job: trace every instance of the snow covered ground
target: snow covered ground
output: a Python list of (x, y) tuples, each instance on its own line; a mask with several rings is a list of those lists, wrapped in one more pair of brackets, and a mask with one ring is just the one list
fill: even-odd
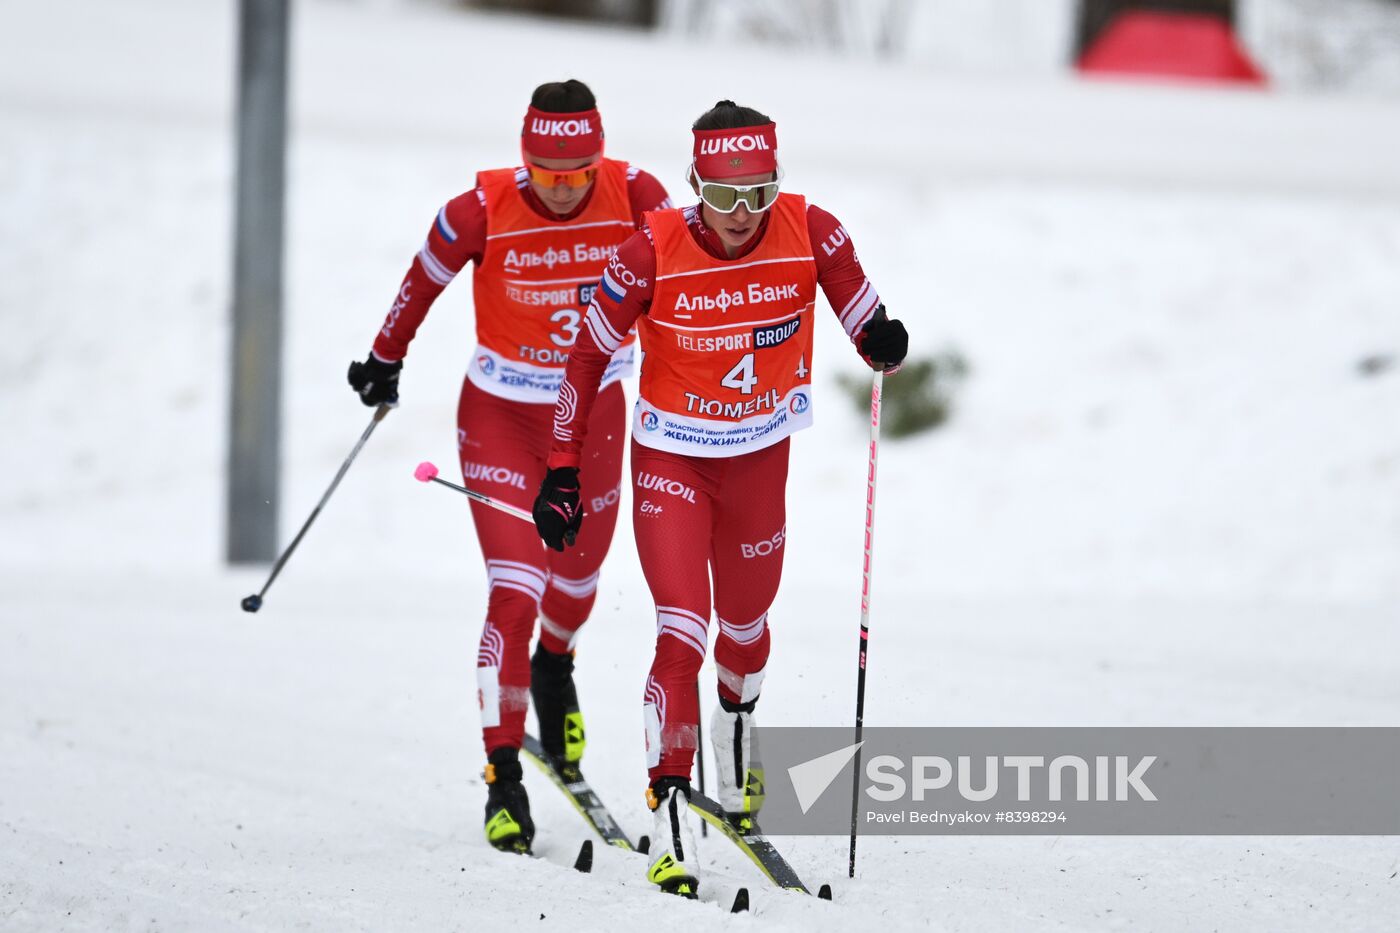
[[(868, 721), (883, 724), (1396, 725), (1400, 712), (1400, 366), (1365, 377), (1358, 361), (1400, 350), (1400, 106), (1374, 101), (947, 77), (735, 47), (684, 49), (670, 40), (417, 8), (383, 9), (311, 0), (297, 5), (282, 537), (299, 525), (369, 417), (343, 384), (345, 362), (362, 355), (436, 208), (483, 167), (511, 161), (520, 105), (536, 82), (576, 73), (599, 91), (613, 151), (652, 169), (678, 194), (690, 119), (722, 96), (763, 107), (780, 119), (791, 184), (843, 218), (891, 311), (909, 322), (917, 353), (957, 345), (973, 373), (947, 430), (884, 450)], [(265, 573), (221, 568), (234, 6), (230, 1), (0, 4), (0, 322), (0, 413), (0, 929), (488, 929), (521, 922), (574, 929), (686, 927), (776, 929), (1391, 929), (1400, 910), (1400, 845), (1386, 838), (912, 838), (864, 840), (858, 879), (845, 880), (843, 839), (782, 840), (799, 871), (837, 887), (831, 906), (771, 893), (718, 840), (705, 850), (720, 884), (750, 883), (757, 898), (750, 918), (663, 900), (645, 888), (637, 861), (602, 851), (594, 879), (563, 867), (586, 834), (543, 781), (533, 784), (544, 860), (503, 860), (480, 841), (481, 763), (471, 676), (485, 586), (465, 509), (452, 495), (408, 479), (418, 459), (452, 463), (456, 391), (472, 341), (468, 288), (454, 285), (423, 329), (402, 379), (405, 404), (382, 426), (257, 617), (236, 608)], [(795, 443), (786, 578), (777, 605), (764, 722), (841, 724), (851, 717), (863, 468), (862, 426), (831, 383), (857, 367), (834, 324), (819, 332), (819, 425)], [(580, 660), (594, 782), (634, 834), (645, 830), (638, 702), (655, 628), (629, 534), (619, 535)]]

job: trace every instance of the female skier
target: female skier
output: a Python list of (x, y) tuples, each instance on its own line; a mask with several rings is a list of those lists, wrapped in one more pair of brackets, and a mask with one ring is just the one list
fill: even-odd
[(723, 100), (696, 121), (689, 181), (701, 200), (695, 206), (651, 212), (609, 262), (568, 362), (554, 417), (552, 450), (534, 510), (539, 534), (550, 547), (561, 547), (580, 533), (584, 498), (577, 490), (592, 468), (586, 456), (608, 363), (636, 324), (644, 354), (631, 449), (634, 536), (656, 608), (657, 634), (654, 659), (644, 691), (644, 718), (649, 771), (648, 804), (656, 816), (648, 879), (670, 892), (693, 896), (698, 887), (695, 853), (686, 815), (699, 714), (695, 683), (707, 646), (712, 607), (719, 622), (715, 648), (719, 703), (711, 721), (721, 805), (737, 823), (753, 816), (762, 801), (749, 740), (769, 650), (768, 612), (779, 583), (785, 539), (785, 490), (790, 434), (812, 423), (810, 371), (818, 284), (860, 355), (874, 368), (893, 373), (907, 353), (908, 333), (885, 310), (838, 219), (798, 195), (782, 191), (774, 122), (758, 111)]
[[(594, 96), (581, 81), (542, 84), (533, 94), (522, 131), (523, 165), (478, 173), (475, 187), (449, 201), (439, 212), (365, 361), (351, 363), (348, 380), (366, 405), (397, 404), (400, 371), (410, 343), (436, 297), (470, 261), (474, 263), (473, 282), (477, 342), (459, 397), (457, 443), (465, 485), (526, 509), (546, 470), (551, 418), (565, 364), (604, 265), (617, 246), (638, 228), (645, 211), (670, 207), (666, 193), (654, 176), (603, 155), (603, 131)], [(599, 571), (615, 527), (626, 416), (621, 379), (633, 368), (634, 343), (628, 334), (603, 358), (596, 406), (590, 412), (588, 444), (573, 450), (589, 475), (574, 491), (590, 512), (589, 530), (567, 536), (574, 549), (562, 554), (545, 551), (532, 529), (514, 518), (473, 502), (471, 512), (486, 567), (489, 596), (476, 664), (487, 767), (486, 836), (496, 848), (528, 852), (534, 831), (518, 755), (531, 695), (534, 700), (542, 745), (559, 767), (575, 766), (583, 754), (584, 730), (572, 674), (574, 645), (594, 603)], [(542, 631), (532, 658), (528, 647), (538, 614)]]

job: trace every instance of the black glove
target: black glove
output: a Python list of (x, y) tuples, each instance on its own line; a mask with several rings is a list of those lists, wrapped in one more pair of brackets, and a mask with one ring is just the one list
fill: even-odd
[(874, 317), (863, 330), (858, 345), (858, 350), (872, 368), (890, 372), (898, 368), (908, 353), (908, 334), (902, 322), (886, 318), (884, 306), (880, 305)]
[(387, 362), (381, 361), (371, 353), (364, 362), (351, 362), (348, 372), (348, 381), (366, 406), (375, 407), (382, 404), (393, 406), (398, 404), (398, 382), (403, 361)]
[(542, 483), (533, 507), (533, 517), (539, 534), (547, 546), (557, 551), (563, 551), (566, 545), (573, 545), (583, 518), (581, 507), (578, 469), (570, 467), (549, 469)]

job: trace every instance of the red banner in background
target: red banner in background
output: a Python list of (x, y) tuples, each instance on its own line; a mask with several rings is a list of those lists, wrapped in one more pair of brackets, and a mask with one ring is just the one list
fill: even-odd
[(1249, 84), (1267, 86), (1267, 77), (1241, 46), (1231, 26), (1224, 20), (1212, 15), (1141, 11), (1122, 12), (1103, 30), (1079, 59), (1076, 66), (1080, 72), (1096, 75), (1134, 75)]

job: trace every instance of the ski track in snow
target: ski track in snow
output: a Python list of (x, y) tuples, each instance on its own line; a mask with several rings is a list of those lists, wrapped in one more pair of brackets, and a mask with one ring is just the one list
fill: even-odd
[[(752, 64), (751, 93), (674, 66), (671, 41), (406, 7), (396, 12), (311, 1), (298, 6), (288, 257), (283, 536), (290, 538), (369, 418), (343, 385), (345, 362), (362, 355), (437, 207), (482, 168), (509, 161), (521, 96), (554, 73), (517, 50), (522, 38), (564, 57), (599, 91), (613, 152), (638, 160), (679, 194), (688, 120), (722, 95), (770, 109), (783, 125), (791, 185), (842, 217), (891, 312), (909, 322), (917, 354), (956, 345), (973, 367), (952, 424), (929, 438), (887, 445), (882, 453), (868, 723), (963, 725), (1394, 725), (1400, 717), (1400, 370), (1360, 377), (1362, 356), (1400, 352), (1400, 177), (1400, 109), (1383, 103), (985, 81), (969, 87), (927, 72), (720, 49), (717, 60)], [(844, 839), (777, 840), (809, 885), (833, 882), (835, 904), (775, 893), (720, 839), (701, 846), (715, 887), (750, 886), (753, 916), (660, 899), (642, 880), (640, 860), (599, 847), (594, 878), (569, 870), (585, 828), (545, 779), (527, 768), (545, 860), (499, 857), (480, 839), (481, 755), (472, 671), (485, 579), (462, 502), (408, 478), (421, 458), (453, 470), (455, 397), (472, 339), (468, 286), (450, 288), (420, 333), (403, 376), (404, 405), (383, 424), (256, 617), (236, 608), (265, 572), (220, 569), (234, 5), (144, 0), (113, 6), (58, 0), (7, 10), (18, 34), (45, 37), (0, 55), (0, 313), (13, 336), (0, 347), (6, 435), (0, 467), (0, 930), (473, 929), (527, 922), (545, 928), (819, 929), (1389, 929), (1400, 910), (1400, 849), (1388, 838), (863, 838), (858, 879), (846, 880)], [(863, 427), (833, 383), (859, 368), (833, 321), (819, 321), (818, 426), (795, 441), (785, 579), (775, 608), (764, 722), (846, 723), (851, 716), (864, 460)], [(580, 653), (579, 684), (591, 728), (587, 775), (633, 836), (647, 832), (638, 708), (655, 622), (624, 522)], [(927, 90), (927, 125), (890, 127), (907, 83)], [(882, 171), (881, 130), (928, 145), (928, 160), (901, 150)], [(1050, 139), (1025, 111), (1042, 106), (1073, 129)], [(1142, 109), (1146, 117), (1120, 139), (1099, 118)], [(1274, 159), (1252, 155), (1245, 133), (1292, 143)], [(1148, 132), (1199, 155), (1172, 162)], [(635, 67), (676, 77), (637, 86)], [(1117, 167), (1102, 152), (1141, 156)], [(832, 87), (835, 104), (802, 89)]]

